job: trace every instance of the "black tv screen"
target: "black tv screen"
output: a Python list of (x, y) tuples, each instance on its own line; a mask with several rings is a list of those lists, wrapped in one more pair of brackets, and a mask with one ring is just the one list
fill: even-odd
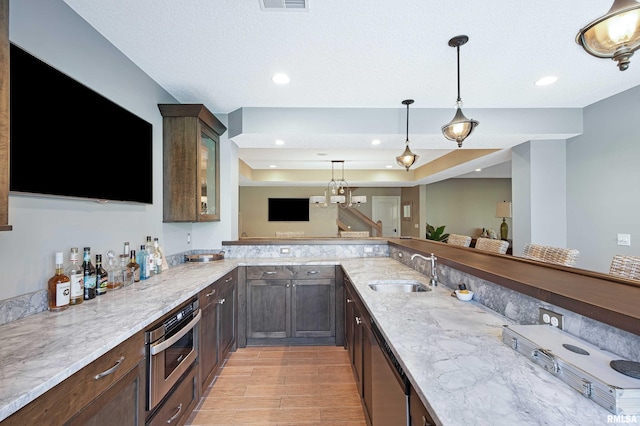
[(268, 198), (268, 221), (309, 221), (309, 198)]
[(152, 204), (152, 125), (146, 121), (16, 46), (11, 43), (10, 52), (10, 192)]

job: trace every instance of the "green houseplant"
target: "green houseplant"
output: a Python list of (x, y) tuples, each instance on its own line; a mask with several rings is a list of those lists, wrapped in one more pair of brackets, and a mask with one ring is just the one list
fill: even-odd
[(430, 240), (441, 241), (446, 241), (449, 236), (449, 233), (444, 233), (445, 225), (437, 227), (437, 228), (427, 223), (426, 226), (426, 239)]

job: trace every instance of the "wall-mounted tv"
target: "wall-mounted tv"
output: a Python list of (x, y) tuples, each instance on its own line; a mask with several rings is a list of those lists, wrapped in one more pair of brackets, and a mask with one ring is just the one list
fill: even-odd
[(268, 221), (309, 221), (309, 198), (268, 198)]
[(21, 194), (32, 194), (151, 204), (152, 200), (152, 125), (141, 118), (40, 60), (11, 43), (10, 52), (10, 192)]

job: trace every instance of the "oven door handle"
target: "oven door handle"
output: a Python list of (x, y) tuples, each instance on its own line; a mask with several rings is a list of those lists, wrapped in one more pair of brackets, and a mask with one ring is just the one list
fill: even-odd
[(186, 334), (194, 328), (201, 319), (201, 310), (198, 310), (197, 315), (183, 328), (179, 332), (172, 336), (168, 339), (158, 344), (154, 345), (150, 347), (150, 354), (155, 355), (163, 351), (171, 346), (180, 339)]

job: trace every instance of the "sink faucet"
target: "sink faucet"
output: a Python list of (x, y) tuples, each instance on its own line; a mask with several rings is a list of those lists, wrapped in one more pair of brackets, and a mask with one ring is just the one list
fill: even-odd
[(412, 261), (415, 257), (419, 257), (425, 260), (430, 261), (431, 266), (431, 270), (430, 285), (433, 287), (437, 286), (437, 281), (438, 283), (436, 264), (437, 257), (432, 252), (429, 258), (417, 253), (416, 253), (411, 256)]

